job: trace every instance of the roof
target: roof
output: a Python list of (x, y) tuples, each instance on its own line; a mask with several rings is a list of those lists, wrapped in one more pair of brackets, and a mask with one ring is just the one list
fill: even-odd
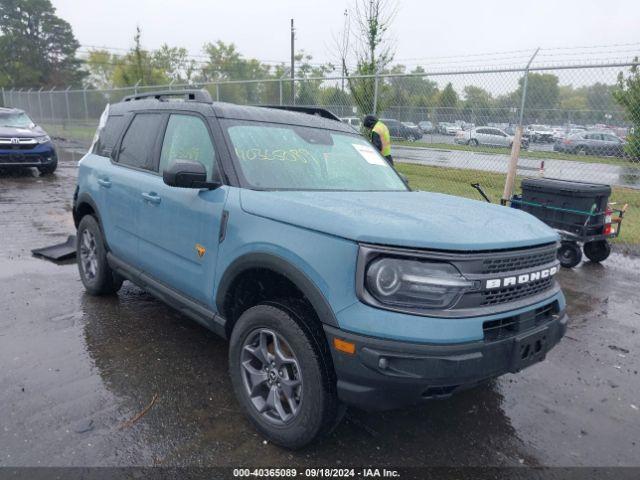
[[(174, 101), (168, 100), (161, 100), (153, 97), (154, 91), (146, 94), (147, 98), (135, 99), (129, 96), (126, 100), (110, 105), (110, 114), (121, 115), (129, 112), (145, 110), (181, 110), (200, 113), (206, 116), (215, 116), (219, 118), (238, 120), (255, 121), (321, 128), (353, 134), (353, 128), (339, 121), (321, 117), (313, 114), (286, 110), (286, 106), (277, 106), (272, 108), (259, 106), (244, 106), (230, 103), (189, 100)], [(305, 111), (306, 107), (291, 107)], [(167, 92), (154, 92), (158, 93), (169, 93)], [(313, 111), (313, 107), (308, 110)]]
[(353, 134), (353, 129), (349, 126), (337, 120), (333, 120), (321, 117), (316, 115), (285, 110), (284, 109), (253, 106), (243, 106), (229, 103), (215, 102), (212, 105), (216, 117), (229, 119), (266, 122), (271, 123), (276, 123), (311, 127), (341, 131), (346, 133)]
[(14, 108), (10, 108), (0, 107), (0, 113), (24, 113), (24, 111), (20, 109)]

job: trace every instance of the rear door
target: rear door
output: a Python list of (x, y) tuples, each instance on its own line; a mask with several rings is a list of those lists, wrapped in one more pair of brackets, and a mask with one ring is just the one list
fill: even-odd
[(105, 230), (109, 247), (116, 256), (134, 266), (139, 267), (138, 242), (140, 210), (142, 203), (140, 186), (144, 178), (153, 176), (153, 162), (158, 143), (158, 138), (163, 115), (156, 113), (139, 113), (132, 117), (114, 155), (115, 160), (106, 167), (103, 176), (99, 179), (108, 191), (108, 199), (105, 204), (107, 215)]
[(209, 180), (220, 176), (216, 152), (207, 119), (197, 114), (175, 112), (170, 114), (162, 141), (155, 175), (146, 176), (141, 182), (142, 205), (139, 223), (140, 227), (140, 256), (143, 270), (155, 279), (208, 306), (213, 306), (213, 285), (223, 211), (228, 189), (224, 186), (213, 190), (170, 187), (163, 182), (162, 171), (177, 160), (197, 161), (205, 165)]

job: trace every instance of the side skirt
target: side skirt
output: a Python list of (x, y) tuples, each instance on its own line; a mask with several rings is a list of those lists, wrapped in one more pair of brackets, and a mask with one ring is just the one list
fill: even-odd
[(198, 302), (168, 286), (154, 279), (140, 270), (133, 267), (116, 257), (109, 251), (107, 254), (107, 260), (111, 268), (120, 275), (135, 284), (163, 302), (199, 323), (206, 328), (226, 339), (226, 333), (225, 328), (226, 320), (219, 315)]

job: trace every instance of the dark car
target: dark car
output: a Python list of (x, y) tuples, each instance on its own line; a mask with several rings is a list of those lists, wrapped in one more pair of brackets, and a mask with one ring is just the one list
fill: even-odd
[(57, 155), (53, 144), (50, 138), (43, 129), (35, 124), (23, 110), (9, 108), (0, 108), (0, 168), (13, 167), (36, 167), (42, 175), (54, 173), (57, 166)]
[(554, 145), (554, 151), (568, 153), (587, 155), (598, 155), (622, 157), (625, 155), (625, 142), (613, 134), (604, 132), (593, 132), (587, 131), (571, 135), (567, 138), (556, 141)]
[(401, 139), (410, 141), (414, 141), (419, 139), (422, 137), (422, 133), (417, 127), (413, 128), (407, 126), (401, 122), (397, 120), (393, 119), (386, 119), (382, 118), (384, 119), (379, 119), (388, 127), (391, 137), (394, 138)]

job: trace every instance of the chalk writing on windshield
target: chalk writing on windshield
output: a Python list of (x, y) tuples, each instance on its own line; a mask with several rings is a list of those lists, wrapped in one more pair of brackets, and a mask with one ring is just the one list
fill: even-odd
[(311, 152), (305, 149), (279, 149), (271, 150), (258, 148), (244, 149), (236, 148), (235, 151), (238, 158), (242, 161), (253, 161), (257, 160), (272, 161), (298, 162), (303, 163), (316, 162), (316, 160)]

